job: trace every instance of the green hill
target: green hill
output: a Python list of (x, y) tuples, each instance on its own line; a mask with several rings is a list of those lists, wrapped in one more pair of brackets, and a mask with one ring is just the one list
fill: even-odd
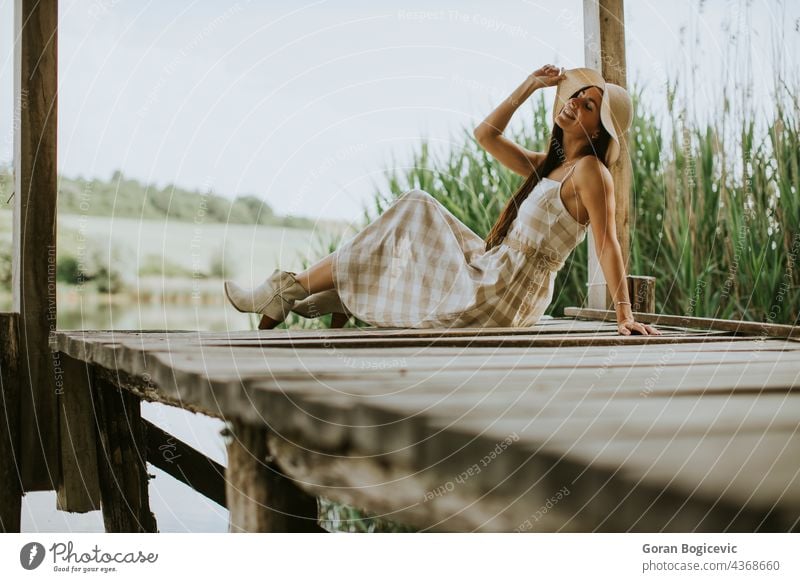
[[(59, 177), (58, 210), (60, 214), (77, 214), (91, 216), (107, 216), (150, 219), (159, 218), (190, 222), (245, 224), (254, 224), (306, 228), (312, 228), (317, 222), (311, 218), (276, 215), (267, 203), (252, 195), (239, 196), (233, 200), (217, 194), (186, 189), (171, 185), (160, 189), (154, 185), (144, 184), (134, 179), (127, 178), (119, 171), (115, 171), (109, 181)], [(10, 209), (13, 205), (13, 180), (10, 168), (0, 166), (0, 209)]]

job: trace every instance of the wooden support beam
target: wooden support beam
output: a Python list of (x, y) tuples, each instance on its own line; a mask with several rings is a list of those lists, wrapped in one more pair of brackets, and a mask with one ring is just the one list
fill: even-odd
[(226, 485), (227, 503), (230, 514), (229, 532), (325, 532), (318, 524), (318, 506), (316, 498), (305, 493), (292, 482), (270, 456), (267, 443), (269, 430), (234, 421), (231, 427), (232, 438), (228, 446), (228, 467)]
[(97, 457), (97, 447), (95, 423), (95, 409), (92, 394), (92, 369), (90, 365), (72, 358), (58, 351), (55, 356), (63, 372), (63, 391), (59, 396), (61, 459), (61, 477), (57, 492), (57, 508), (62, 511), (83, 513), (101, 509), (101, 501)]
[(19, 532), (22, 492), (19, 471), (18, 447), (19, 377), (17, 368), (18, 348), (18, 313), (0, 313), (0, 533)]
[[(627, 88), (624, 15), (624, 0), (584, 0), (585, 65), (601, 72), (606, 81)], [(629, 223), (630, 219), (630, 194), (632, 178), (627, 141), (622, 135), (619, 160), (609, 168), (614, 179), (616, 207), (616, 228), (626, 272), (628, 272), (630, 245)], [(592, 230), (587, 235), (588, 247), (588, 277), (589, 281), (588, 306), (595, 309), (607, 309), (613, 305), (613, 299), (608, 291), (604, 276), (596, 253)]]
[(100, 477), (101, 503), (106, 532), (157, 532), (156, 520), (149, 506), (145, 427), (140, 417), (140, 400), (135, 396), (107, 382), (97, 381), (94, 385), (95, 408), (97, 412), (98, 446), (97, 452)]
[(13, 255), (12, 270), (13, 311), (20, 314), (20, 380), (21, 414), (20, 455), (24, 490), (55, 490), (58, 482), (58, 420), (55, 373), (48, 341), (50, 331), (56, 327), (55, 263), (56, 258), (57, 146), (57, 76), (58, 0), (15, 0), (14, 92), (15, 104), (14, 159), (15, 189), (13, 201)]
[(226, 508), (225, 473), (225, 467), (202, 454), (187, 444), (146, 420), (142, 420), (146, 428), (147, 442), (147, 457), (149, 462), (194, 490), (222, 506)]
[[(665, 325), (686, 327), (693, 329), (727, 331), (750, 335), (760, 336), (760, 339), (773, 338), (800, 339), (800, 326), (719, 319), (639, 312), (633, 312), (634, 318), (640, 322), (656, 325)], [(616, 316), (614, 310), (602, 310), (573, 307), (565, 307), (564, 316), (605, 321), (616, 321)]]

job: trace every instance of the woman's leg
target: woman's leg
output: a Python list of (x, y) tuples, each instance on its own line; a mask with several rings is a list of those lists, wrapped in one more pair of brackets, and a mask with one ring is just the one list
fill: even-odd
[(332, 273), (333, 253), (330, 254), (307, 269), (299, 273), (295, 277), (300, 284), (311, 294), (335, 288)]
[[(333, 253), (329, 255), (295, 276), (295, 278), (303, 288), (311, 294), (335, 288), (334, 287), (332, 272)], [(259, 329), (271, 329), (280, 323), (264, 315), (259, 325)]]

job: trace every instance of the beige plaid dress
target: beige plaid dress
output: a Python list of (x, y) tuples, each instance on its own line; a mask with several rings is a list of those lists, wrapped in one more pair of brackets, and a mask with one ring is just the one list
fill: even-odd
[[(415, 188), (401, 195), (383, 213), (335, 251), (333, 261), (334, 292), (348, 312), (364, 322), (380, 327), (406, 327), (410, 328), (496, 326), (528, 327), (536, 324), (552, 300), (555, 278), (573, 249), (585, 238), (588, 227), (571, 216), (560, 198), (561, 183), (544, 177), (523, 203), (503, 243), (486, 252), (484, 241), (427, 192)], [(303, 300), (313, 302), (320, 293)]]

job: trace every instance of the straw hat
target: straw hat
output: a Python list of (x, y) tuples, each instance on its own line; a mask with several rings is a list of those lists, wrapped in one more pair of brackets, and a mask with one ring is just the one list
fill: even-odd
[(602, 124), (611, 136), (605, 162), (608, 167), (618, 159), (620, 150), (619, 136), (623, 135), (629, 128), (632, 122), (633, 112), (632, 102), (629, 94), (623, 87), (606, 81), (598, 71), (590, 68), (577, 68), (564, 71), (566, 78), (558, 83), (553, 112), (553, 121), (557, 117), (566, 103), (574, 93), (589, 85), (596, 86), (601, 89), (603, 94), (600, 106), (600, 119)]

